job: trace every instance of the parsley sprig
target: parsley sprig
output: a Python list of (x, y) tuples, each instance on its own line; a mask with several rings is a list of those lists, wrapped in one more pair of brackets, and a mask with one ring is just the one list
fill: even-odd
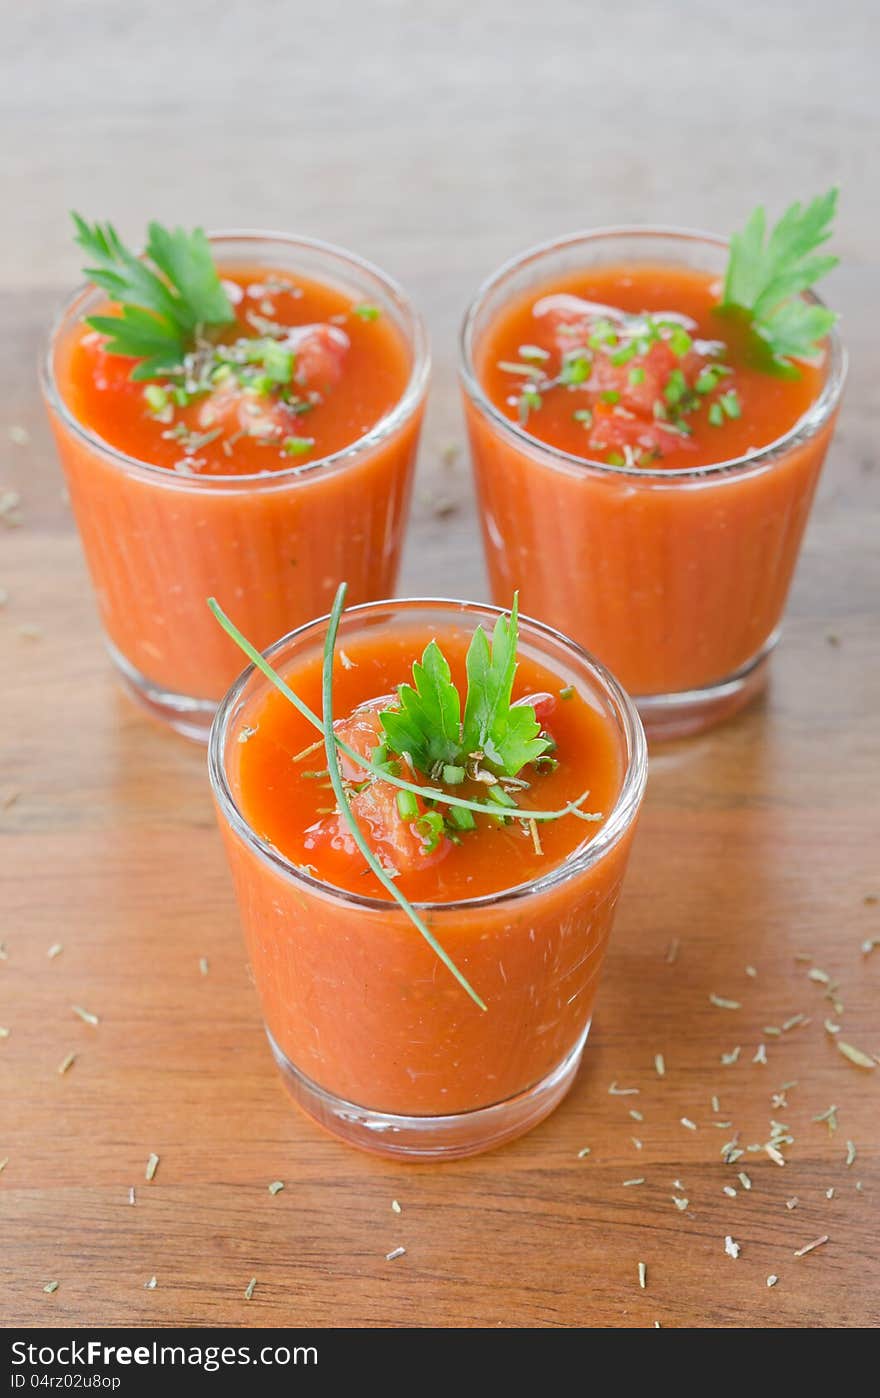
[(532, 706), (511, 704), (518, 640), (518, 602), (515, 596), (510, 616), (500, 616), (495, 625), (491, 646), (483, 628), (478, 626), (470, 642), (466, 662), (468, 685), (462, 721), (460, 692), (452, 682), (450, 668), (435, 639), (426, 647), (421, 662), (413, 665), (414, 687), (405, 683), (398, 687), (398, 708), (380, 713), (387, 748), (410, 760), (416, 768), (430, 777), (445, 765), (461, 768), (476, 759), (492, 774), (513, 777), (551, 748), (550, 741), (539, 736), (541, 731)]
[(181, 369), (201, 327), (229, 325), (235, 321), (233, 308), (219, 278), (208, 239), (200, 227), (188, 233), (181, 228), (171, 230), (151, 221), (144, 256), (139, 257), (125, 246), (111, 223), (90, 225), (75, 212), (76, 241), (91, 261), (83, 273), (121, 306), (119, 315), (87, 317), (87, 324), (109, 337), (107, 352), (139, 359), (131, 375), (132, 380), (147, 380)]
[(797, 371), (791, 360), (813, 360), (838, 316), (829, 309), (806, 302), (801, 294), (838, 265), (838, 258), (830, 254), (816, 255), (816, 250), (828, 241), (837, 206), (838, 190), (833, 188), (804, 206), (794, 201), (767, 234), (765, 210), (761, 205), (752, 212), (743, 229), (732, 236), (720, 308), (746, 314), (754, 331), (770, 351), (771, 366), (784, 373), (793, 374)]

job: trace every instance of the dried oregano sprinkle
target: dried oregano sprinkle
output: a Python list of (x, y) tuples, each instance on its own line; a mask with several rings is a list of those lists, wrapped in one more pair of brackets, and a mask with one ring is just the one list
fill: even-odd
[(711, 1004), (718, 1008), (730, 1010), (737, 1010), (741, 1008), (741, 1003), (733, 1000), (724, 998), (712, 993), (708, 997)]

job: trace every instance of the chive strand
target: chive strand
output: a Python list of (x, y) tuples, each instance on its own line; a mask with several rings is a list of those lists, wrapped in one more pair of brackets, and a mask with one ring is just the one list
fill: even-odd
[(348, 824), (355, 842), (375, 875), (403, 910), (431, 948), (470, 997), (482, 1011), (487, 1011), (487, 1006), (455, 964), (408, 900), (385, 871), (371, 849), (352, 811), (339, 766), (339, 748), (333, 726), (333, 665), (337, 633), (345, 598), (346, 584), (340, 583), (331, 613), (325, 640), (322, 680), (322, 695), (324, 720), (323, 727), (330, 780), (341, 812)]

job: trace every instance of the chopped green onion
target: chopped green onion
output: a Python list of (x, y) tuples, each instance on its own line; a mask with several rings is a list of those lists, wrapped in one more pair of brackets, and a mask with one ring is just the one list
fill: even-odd
[(361, 303), (353, 308), (354, 314), (363, 321), (370, 322), (377, 320), (381, 315), (381, 309), (373, 304), (367, 303)]
[(515, 798), (500, 785), (497, 783), (488, 787), (487, 794), (489, 800), (502, 807), (509, 808), (517, 808), (517, 803)]
[(731, 389), (722, 395), (718, 401), (723, 411), (729, 419), (738, 419), (741, 415), (742, 410), (736, 391)]
[(708, 413), (708, 419), (711, 425), (718, 427), (722, 426), (724, 422), (724, 413), (719, 403), (715, 402), (710, 407)]
[(646, 376), (644, 367), (637, 366), (629, 371), (628, 378), (629, 383), (634, 386), (643, 383)]
[(148, 384), (143, 391), (144, 398), (148, 406), (153, 413), (157, 414), (162, 412), (168, 404), (168, 393), (160, 386), (156, 384)]
[(418, 801), (415, 795), (411, 792), (404, 790), (397, 790), (396, 799), (398, 811), (402, 819), (407, 820), (415, 819), (419, 813)]
[(669, 338), (669, 344), (674, 353), (680, 358), (684, 356), (691, 348), (693, 343), (691, 337), (683, 327), (675, 325)]
[(420, 816), (416, 822), (417, 828), (424, 834), (426, 842), (424, 847), (425, 853), (432, 853), (438, 846), (445, 827), (444, 819), (440, 812), (435, 810), (429, 810)]
[(664, 390), (664, 397), (667, 403), (673, 406), (677, 405), (684, 396), (687, 390), (687, 382), (681, 370), (676, 368), (670, 374)]
[(448, 813), (450, 822), (459, 830), (472, 830), (476, 828), (476, 821), (473, 812), (468, 809), (457, 807), (450, 807)]
[(266, 340), (262, 361), (265, 372), (274, 384), (287, 384), (292, 380), (295, 356), (291, 350), (285, 348), (277, 342), (272, 340)]
[(283, 446), (284, 452), (289, 455), (302, 455), (308, 453), (314, 446), (315, 442), (313, 438), (294, 436), (290, 436), (284, 439)]
[(632, 341), (616, 351), (609, 356), (611, 364), (617, 367), (621, 366), (633, 359), (640, 351), (640, 347), (638, 341)]
[(571, 386), (577, 386), (588, 380), (592, 371), (592, 361), (581, 352), (577, 352), (565, 361), (559, 376), (559, 382), (564, 385)]
[(465, 768), (452, 764), (444, 764), (442, 772), (442, 780), (448, 785), (459, 785), (464, 781), (466, 774)]

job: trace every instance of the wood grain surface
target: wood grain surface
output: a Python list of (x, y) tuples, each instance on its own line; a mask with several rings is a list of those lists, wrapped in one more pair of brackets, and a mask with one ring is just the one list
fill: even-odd
[[(854, 1067), (822, 1025), (830, 1015), (845, 1041), (880, 1054), (880, 953), (860, 950), (880, 929), (878, 850), (878, 509), (876, 351), (878, 184), (869, 179), (877, 120), (877, 9), (866, 1), (715, 4), (465, 3), (182, 5), (36, 0), (4, 8), (0, 82), (0, 157), (6, 194), (0, 236), (0, 492), (19, 491), (20, 506), (0, 520), (0, 880), (0, 1161), (0, 1320), (5, 1324), (633, 1327), (858, 1327), (880, 1321), (880, 1072)], [(853, 367), (839, 430), (818, 498), (767, 699), (712, 735), (654, 752), (646, 805), (583, 1070), (565, 1105), (532, 1135), (494, 1154), (445, 1166), (399, 1167), (339, 1146), (290, 1107), (270, 1062), (211, 811), (202, 751), (153, 727), (119, 691), (103, 654), (89, 587), (39, 403), (34, 363), (54, 306), (78, 275), (65, 210), (112, 218), (134, 239), (148, 219), (289, 228), (351, 246), (399, 276), (426, 310), (435, 346), (434, 385), (401, 590), (486, 596), (466, 460), (444, 461), (463, 436), (455, 388), (456, 325), (477, 281), (518, 247), (578, 226), (642, 219), (730, 230), (760, 197), (776, 209), (835, 180), (844, 188), (831, 300), (841, 309)], [(790, 1128), (784, 1168), (759, 1149), (725, 1166), (722, 1145), (766, 1143), (775, 1120)], [(811, 967), (839, 982), (837, 1010)], [(802, 1013), (809, 1020), (774, 1037), (765, 1031)], [(835, 1105), (838, 1130), (814, 1119)]]

